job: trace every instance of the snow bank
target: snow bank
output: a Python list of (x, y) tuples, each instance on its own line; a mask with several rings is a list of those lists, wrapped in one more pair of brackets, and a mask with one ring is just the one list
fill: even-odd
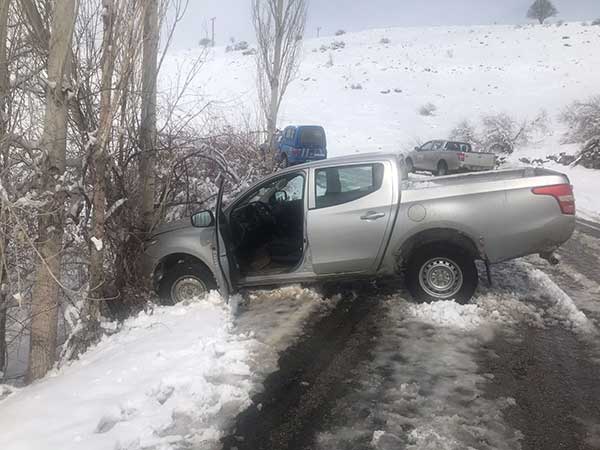
[[(282, 350), (300, 334), (302, 326), (311, 314), (328, 309), (321, 297), (314, 291), (293, 286), (272, 291), (259, 291), (250, 295), (248, 303), (241, 305), (239, 296), (228, 307), (215, 292), (202, 301), (171, 307), (159, 307), (126, 321), (119, 332), (106, 338), (77, 361), (50, 374), (41, 381), (20, 390), (0, 389), (0, 413), (0, 448), (4, 450), (64, 450), (84, 448), (88, 450), (159, 448), (214, 448), (235, 415), (249, 404), (252, 393), (258, 389), (263, 375), (277, 368), (277, 352)], [(259, 364), (262, 359), (270, 362), (267, 366)]]
[(248, 394), (252, 381), (252, 374), (247, 363), (248, 356), (254, 343), (248, 336), (232, 334), (232, 320), (230, 312), (218, 295), (213, 293), (205, 301), (173, 307), (160, 307), (127, 321), (120, 332), (107, 338), (77, 361), (40, 381), (11, 395), (0, 404), (0, 448), (9, 450), (44, 449), (133, 449), (154, 446), (169, 448), (184, 439), (188, 442), (204, 442), (218, 440), (225, 421), (250, 402)]

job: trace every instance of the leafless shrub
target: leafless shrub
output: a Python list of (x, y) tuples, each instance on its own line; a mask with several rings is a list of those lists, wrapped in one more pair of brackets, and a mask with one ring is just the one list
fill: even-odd
[(582, 148), (575, 163), (580, 164), (586, 167), (596, 169), (600, 168), (600, 96), (596, 96), (591, 98), (584, 102), (576, 101), (566, 108), (561, 115), (561, 120), (568, 125), (569, 129), (565, 136), (565, 142), (572, 143), (582, 143)]
[(600, 136), (589, 140), (583, 147), (577, 156), (577, 158), (574, 163), (578, 164), (591, 169), (600, 169)]
[(596, 26), (600, 26), (600, 18), (596, 18), (598, 19), (593, 20), (591, 24), (591, 25)]
[(526, 123), (517, 124), (519, 123), (507, 114), (502, 113), (494, 115), (489, 115), (482, 118), (482, 130), (481, 141), (483, 146), (489, 151), (499, 154), (512, 154), (516, 146), (526, 144), (528, 139), (526, 131), (527, 127)]
[(467, 120), (463, 120), (456, 125), (452, 130), (449, 136), (451, 140), (455, 140), (467, 142), (473, 144), (479, 144), (479, 138), (477, 134), (475, 126)]
[(335, 36), (341, 36), (347, 33), (346, 32), (346, 31), (342, 29), (340, 29), (335, 32)]
[(383, 37), (379, 42), (381, 43), (379, 44), (387, 45), (391, 43), (391, 40), (389, 38)]
[(577, 101), (568, 106), (561, 114), (560, 119), (570, 128), (565, 136), (565, 142), (570, 143), (584, 143), (600, 135), (600, 96), (596, 96), (584, 101)]

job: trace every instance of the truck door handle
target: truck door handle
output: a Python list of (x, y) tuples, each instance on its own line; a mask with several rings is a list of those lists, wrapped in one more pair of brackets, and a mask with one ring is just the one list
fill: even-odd
[(366, 214), (362, 216), (361, 215), (361, 220), (369, 221), (376, 220), (382, 218), (384, 218), (386, 214), (384, 213), (379, 213), (375, 211), (370, 211)]

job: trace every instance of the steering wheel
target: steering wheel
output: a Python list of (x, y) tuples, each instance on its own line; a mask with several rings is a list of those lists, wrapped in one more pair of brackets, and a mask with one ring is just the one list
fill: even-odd
[(270, 205), (264, 202), (260, 201), (255, 201), (247, 205), (252, 206), (252, 210), (256, 215), (257, 222), (258, 222), (262, 225), (275, 225), (275, 220), (272, 213)]

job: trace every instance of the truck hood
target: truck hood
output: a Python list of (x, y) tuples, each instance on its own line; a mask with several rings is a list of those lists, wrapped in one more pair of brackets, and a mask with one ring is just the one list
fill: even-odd
[(190, 218), (181, 219), (181, 220), (165, 223), (160, 225), (154, 229), (152, 233), (152, 237), (186, 228), (191, 228), (192, 226)]

